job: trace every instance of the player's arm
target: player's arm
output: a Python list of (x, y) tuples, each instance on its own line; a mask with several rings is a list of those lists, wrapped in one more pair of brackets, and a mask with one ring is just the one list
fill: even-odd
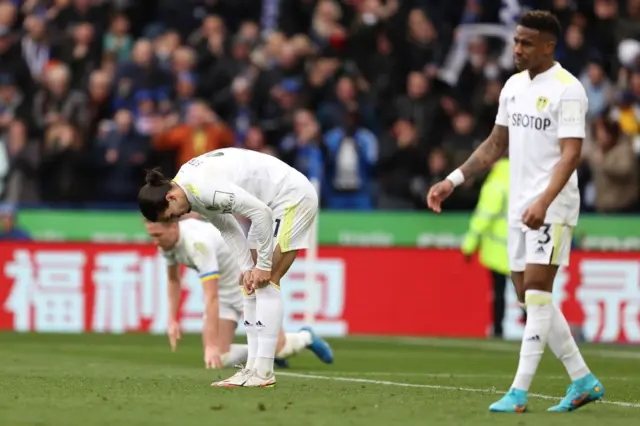
[(217, 346), (218, 338), (219, 310), (219, 306), (218, 285), (219, 277), (217, 274), (206, 277), (201, 276), (205, 305), (205, 314), (202, 340), (203, 338), (203, 345), (205, 349)]
[(173, 262), (169, 259), (167, 259), (167, 290), (169, 315), (168, 328), (167, 332), (170, 344), (172, 350), (175, 351), (177, 347), (177, 342), (181, 337), (180, 324), (178, 318), (178, 314), (181, 295), (180, 273), (178, 264)]
[(506, 104), (507, 97), (505, 85), (500, 95), (498, 111), (493, 129), (488, 138), (479, 145), (464, 164), (455, 170), (444, 180), (431, 187), (427, 196), (427, 203), (430, 208), (437, 213), (441, 213), (441, 203), (453, 192), (454, 188), (462, 184), (466, 180), (473, 177), (479, 173), (487, 170), (504, 154), (508, 147), (509, 141), (508, 116)]
[(237, 221), (233, 216), (229, 215), (216, 214), (208, 216), (211, 223), (220, 231), (223, 238), (226, 243), (235, 255), (242, 272), (246, 272), (254, 268), (254, 264), (244, 232)]
[(582, 149), (582, 144), (586, 131), (586, 114), (588, 105), (586, 95), (583, 88), (580, 84), (575, 84), (566, 89), (560, 100), (558, 115), (558, 134), (561, 156), (553, 171), (548, 185), (539, 200), (544, 206), (548, 207), (567, 184), (572, 174), (580, 164)]
[(504, 153), (508, 149), (509, 139), (507, 103), (508, 94), (507, 83), (500, 93), (499, 99), (499, 103), (494, 126), (488, 138), (481, 143), (471, 155), (467, 161), (457, 170), (453, 172), (450, 176), (455, 174), (458, 170), (461, 174), (453, 177), (454, 186), (457, 186), (465, 180), (473, 177), (479, 173), (488, 170)]
[(167, 267), (167, 278), (168, 284), (167, 288), (169, 305), (169, 321), (178, 321), (178, 314), (181, 295), (181, 289), (179, 268), (179, 264), (169, 264)]
[(205, 215), (207, 220), (213, 224), (220, 231), (223, 238), (234, 254), (243, 273), (250, 270), (254, 267), (244, 232), (235, 218), (227, 213), (231, 213), (237, 197), (230, 185), (219, 181), (213, 186), (207, 181), (211, 180), (198, 173), (188, 174), (179, 172), (174, 181), (180, 186), (188, 189), (192, 196), (205, 205), (208, 211)]
[(189, 248), (192, 260), (199, 274), (203, 290), (205, 310), (202, 338), (204, 351), (205, 363), (205, 368), (216, 368), (221, 366), (217, 344), (218, 344), (219, 314), (219, 265), (217, 257), (217, 251), (213, 241), (213, 237), (209, 235), (200, 235), (201, 239), (195, 243)]
[[(231, 228), (229, 222), (233, 220), (236, 230), (233, 235), (233, 242), (227, 243), (237, 250), (236, 254), (242, 257), (241, 267), (251, 261), (251, 256), (247, 241), (238, 223), (230, 214), (236, 214), (251, 220), (251, 227), (255, 227), (257, 239), (257, 260), (256, 267), (263, 271), (270, 271), (272, 266), (273, 244), (273, 218), (271, 209), (263, 202), (236, 185), (229, 183), (218, 184), (220, 189), (214, 191), (211, 205), (216, 211), (225, 214), (212, 217), (213, 224), (219, 223), (226, 228), (227, 238), (224, 229), (218, 226), (226, 242), (229, 237), (228, 233)], [(238, 232), (242, 235), (242, 243), (240, 243)], [(243, 272), (249, 270), (243, 267)]]
[(487, 170), (504, 154), (508, 147), (509, 134), (507, 126), (496, 122), (491, 133), (486, 140), (484, 140), (459, 169), (462, 173), (465, 179), (471, 178), (479, 173)]

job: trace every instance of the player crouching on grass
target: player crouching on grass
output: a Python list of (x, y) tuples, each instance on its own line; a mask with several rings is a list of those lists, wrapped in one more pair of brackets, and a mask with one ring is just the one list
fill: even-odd
[(604, 397), (603, 385), (591, 372), (581, 354), (562, 311), (553, 304), (552, 292), (554, 280), (559, 266), (568, 266), (573, 229), (579, 220), (580, 200), (576, 168), (580, 164), (582, 143), (586, 132), (587, 95), (579, 80), (554, 61), (555, 48), (561, 33), (560, 24), (554, 15), (545, 11), (529, 11), (522, 16), (516, 28), (514, 50), (515, 64), (520, 72), (510, 77), (501, 91), (498, 111), (493, 131), (462, 166), (430, 189), (427, 200), (429, 207), (439, 213), (443, 202), (458, 185), (492, 166), (509, 149), (510, 187), (509, 191), (507, 248), (512, 278), (520, 302), (527, 308), (527, 318), (521, 347), (519, 365), (511, 388), (507, 394), (488, 408), (495, 412), (523, 412), (527, 410), (529, 389), (547, 344), (564, 366), (572, 382), (562, 402), (548, 409), (554, 412), (569, 412)]
[[(206, 368), (226, 368), (247, 362), (248, 352), (248, 345), (232, 343), (238, 322), (243, 317), (243, 305), (242, 294), (238, 284), (240, 269), (218, 230), (212, 224), (193, 218), (176, 221), (153, 223), (145, 220), (147, 232), (167, 263), (169, 314), (168, 336), (172, 350), (176, 350), (181, 333), (177, 317), (181, 298), (180, 265), (196, 270), (202, 282), (205, 305), (203, 336), (204, 360)], [(327, 344), (316, 336), (311, 328), (306, 327), (296, 333), (288, 333), (280, 332), (276, 349), (276, 366), (287, 366), (287, 359), (307, 348), (312, 350)]]

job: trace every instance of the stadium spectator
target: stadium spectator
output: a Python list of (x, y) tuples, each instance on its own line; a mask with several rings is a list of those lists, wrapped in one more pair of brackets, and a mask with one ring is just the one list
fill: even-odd
[(397, 210), (414, 209), (422, 203), (423, 195), (416, 183), (423, 174), (426, 168), (425, 153), (420, 145), (416, 126), (412, 118), (400, 117), (394, 124), (389, 135), (382, 138), (380, 144), (379, 170), (380, 176), (380, 190), (378, 205), (380, 209)]
[(15, 203), (33, 204), (40, 201), (39, 196), (40, 191), (39, 184), (40, 148), (38, 142), (29, 139), (28, 129), (24, 122), (14, 118), (7, 126), (5, 130), (0, 136), (0, 199)]
[(55, 47), (50, 33), (47, 29), (47, 17), (44, 10), (35, 10), (34, 12), (26, 16), (23, 25), (25, 31), (20, 44), (22, 55), (30, 71), (32, 78), (38, 82), (43, 82), (43, 74), (47, 64), (54, 56)]
[(160, 150), (177, 150), (176, 164), (177, 168), (194, 157), (219, 148), (233, 146), (235, 139), (233, 134), (226, 124), (222, 123), (204, 101), (196, 101), (189, 105), (185, 124), (170, 123), (170, 121), (154, 120), (155, 125), (161, 129), (154, 129), (153, 144), (154, 148)]
[(392, 116), (396, 114), (402, 117), (410, 118), (416, 127), (418, 143), (426, 147), (440, 143), (442, 127), (438, 124), (438, 120), (441, 116), (440, 98), (432, 92), (432, 84), (424, 73), (415, 71), (408, 74), (406, 85), (406, 95), (401, 95), (395, 102), (393, 110), (388, 113)]
[(374, 111), (368, 100), (364, 94), (358, 92), (354, 79), (348, 76), (342, 76), (336, 81), (335, 95), (335, 99), (331, 99), (321, 103), (318, 108), (317, 115), (322, 128), (328, 130), (336, 127), (342, 124), (343, 118), (352, 107), (357, 107), (362, 120), (362, 125), (366, 128), (376, 132), (377, 126), (377, 122)]
[(111, 75), (107, 72), (103, 70), (98, 70), (91, 73), (89, 79), (89, 83), (87, 91), (88, 103), (87, 111), (89, 116), (88, 135), (88, 143), (91, 144), (91, 136), (98, 135), (99, 124), (104, 120), (108, 120), (112, 118), (114, 113), (112, 107), (111, 82)]
[(33, 113), (32, 117), (37, 131), (43, 133), (51, 126), (55, 126), (61, 123), (68, 123), (74, 126), (79, 132), (86, 132), (89, 128), (89, 119), (86, 96), (83, 92), (70, 88), (71, 73), (66, 65), (58, 63), (52, 65), (45, 70), (43, 87), (36, 93), (33, 104)]
[(595, 205), (596, 211), (604, 213), (632, 211), (636, 209), (640, 195), (640, 177), (637, 160), (633, 150), (632, 142), (628, 136), (621, 133), (619, 126), (614, 122), (607, 119), (600, 119), (594, 122), (594, 128), (592, 132), (595, 138), (595, 143), (588, 155), (588, 159), (594, 177), (595, 195)]
[(75, 89), (81, 90), (86, 87), (90, 73), (95, 69), (99, 67), (100, 57), (100, 45), (98, 40), (96, 40), (95, 28), (91, 23), (83, 22), (74, 26), (68, 39), (63, 39), (58, 47), (54, 51), (54, 59), (60, 61), (68, 67), (70, 74), (70, 79), (69, 84)]
[(42, 151), (42, 160), (40, 173), (41, 181), (41, 196), (43, 201), (52, 203), (79, 202), (85, 201), (89, 195), (90, 188), (84, 182), (84, 176), (88, 174), (90, 167), (86, 160), (86, 148), (79, 131), (71, 124), (63, 120), (55, 120), (50, 123), (46, 129)]
[(276, 156), (276, 152), (274, 148), (266, 144), (265, 136), (262, 130), (259, 126), (250, 126), (247, 132), (246, 137), (242, 146), (246, 149), (252, 150), (271, 155)]
[(293, 131), (284, 138), (280, 144), (279, 148), (279, 152), (281, 159), (291, 166), (302, 172), (308, 179), (314, 183), (321, 184), (324, 173), (324, 165), (322, 149), (322, 136), (320, 126), (313, 113), (309, 110), (300, 109), (296, 111), (294, 118), (294, 124)]
[(130, 62), (119, 63), (114, 80), (114, 108), (134, 108), (133, 101), (138, 90), (145, 90), (158, 92), (168, 90), (173, 86), (173, 82), (171, 74), (158, 66), (158, 61), (154, 56), (153, 46), (149, 40), (143, 39), (139, 39), (134, 45), (132, 53), (132, 58)]
[(2, 73), (0, 76), (0, 133), (4, 130), (13, 119), (23, 120), (28, 123), (31, 118), (31, 114), (28, 96), (24, 94), (17, 84), (16, 78), (10, 73)]
[(103, 40), (103, 54), (108, 55), (114, 58), (119, 62), (126, 62), (130, 60), (133, 47), (133, 39), (130, 34), (130, 23), (128, 18), (125, 14), (119, 13), (111, 20), (108, 32), (105, 33)]
[(368, 210), (374, 208), (373, 181), (373, 173), (378, 157), (378, 141), (374, 134), (362, 126), (357, 106), (355, 104), (352, 109), (348, 111), (342, 125), (338, 126), (326, 133), (324, 139), (326, 150), (326, 182), (325, 186), (326, 206), (331, 209), (350, 210)]
[(119, 110), (116, 114), (113, 123), (106, 122), (102, 137), (98, 139), (95, 151), (95, 163), (100, 175), (99, 200), (106, 202), (127, 203), (137, 195), (139, 188), (139, 176), (143, 172), (142, 167), (146, 162), (150, 144), (149, 138), (136, 131), (132, 114), (126, 110)]
[[(33, 89), (33, 83), (30, 71), (26, 63), (23, 58), (18, 39), (16, 35), (12, 33), (11, 28), (0, 24), (0, 73), (6, 75), (12, 76), (15, 80), (18, 87), (23, 94), (31, 94)], [(3, 2), (0, 6), (8, 4)], [(0, 17), (2, 14), (2, 9), (0, 9)]]

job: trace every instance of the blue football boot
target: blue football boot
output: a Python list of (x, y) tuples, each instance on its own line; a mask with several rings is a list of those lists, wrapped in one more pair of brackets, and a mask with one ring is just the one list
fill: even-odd
[(548, 409), (551, 412), (570, 412), (590, 403), (601, 400), (604, 396), (604, 388), (601, 382), (592, 374), (590, 373), (585, 376), (573, 382), (568, 388), (566, 395), (559, 404)]
[(515, 413), (524, 413), (527, 409), (527, 392), (519, 389), (511, 388), (500, 400), (492, 404), (488, 409), (492, 412)]
[(307, 348), (311, 350), (322, 362), (329, 364), (333, 363), (334, 359), (331, 347), (326, 341), (321, 338), (317, 336), (311, 327), (306, 326), (306, 327), (301, 328), (301, 331), (305, 331), (309, 332), (312, 338), (312, 342)]

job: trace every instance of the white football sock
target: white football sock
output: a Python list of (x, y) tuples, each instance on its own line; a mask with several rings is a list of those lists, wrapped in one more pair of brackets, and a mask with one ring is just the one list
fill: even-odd
[(248, 354), (248, 345), (238, 344), (232, 344), (229, 351), (221, 356), (221, 360), (223, 364), (223, 367), (227, 368), (237, 366), (235, 365), (246, 363)]
[(296, 354), (303, 350), (312, 343), (312, 338), (311, 333), (305, 330), (295, 333), (285, 333), (285, 343), (281, 350), (277, 353), (276, 357), (284, 359)]
[(243, 288), (243, 301), (244, 325), (246, 330), (248, 351), (246, 365), (247, 370), (255, 367), (255, 360), (257, 355), (258, 341), (258, 332), (255, 326), (256, 320), (256, 313), (257, 309), (256, 294), (247, 295)]
[(560, 308), (554, 305), (554, 313), (552, 323), (551, 331), (549, 335), (548, 343), (551, 349), (556, 356), (564, 365), (572, 381), (579, 379), (590, 373), (590, 371), (584, 360), (574, 339), (569, 325), (565, 317)]
[(259, 376), (265, 378), (270, 377), (273, 373), (273, 367), (278, 338), (282, 324), (284, 312), (282, 295), (279, 287), (271, 283), (263, 288), (256, 289), (257, 304), (256, 327), (258, 335), (258, 346), (255, 367)]
[(528, 391), (542, 356), (550, 334), (554, 310), (552, 302), (552, 293), (538, 290), (527, 290), (525, 293), (525, 301), (527, 309), (527, 320), (524, 331), (520, 354), (520, 358), (517, 372), (512, 387), (524, 391)]

